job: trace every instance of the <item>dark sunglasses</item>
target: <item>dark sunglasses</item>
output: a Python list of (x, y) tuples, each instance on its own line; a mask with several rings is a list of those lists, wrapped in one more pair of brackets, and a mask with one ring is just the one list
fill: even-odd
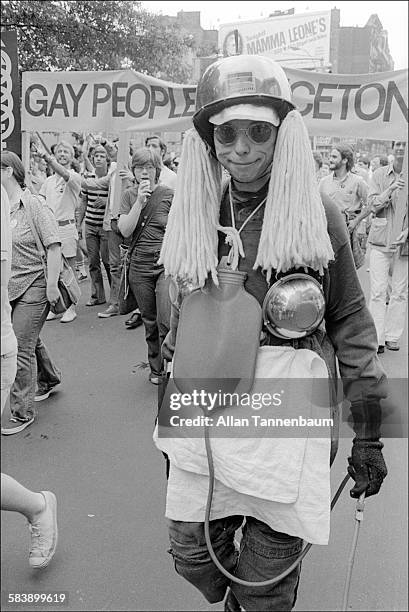
[(233, 124), (227, 123), (215, 127), (214, 131), (214, 135), (216, 139), (220, 144), (227, 145), (233, 144), (237, 139), (239, 132), (244, 132), (250, 141), (255, 144), (261, 144), (267, 142), (270, 138), (275, 128), (272, 124), (265, 122), (253, 122), (246, 128), (236, 128)]

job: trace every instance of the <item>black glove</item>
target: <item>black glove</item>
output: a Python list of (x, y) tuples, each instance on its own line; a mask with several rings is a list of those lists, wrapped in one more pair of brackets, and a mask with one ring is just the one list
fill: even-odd
[(355, 485), (350, 492), (351, 497), (357, 498), (365, 491), (366, 497), (377, 494), (387, 473), (387, 468), (382, 453), (383, 444), (379, 440), (381, 432), (382, 413), (378, 397), (364, 396), (358, 401), (354, 401), (351, 405), (351, 412), (353, 419), (353, 428), (356, 434), (353, 443), (351, 457), (348, 458), (348, 473), (355, 481)]
[(382, 452), (383, 444), (378, 440), (363, 440), (355, 438), (353, 442), (351, 457), (348, 458), (348, 474), (355, 480), (355, 485), (350, 492), (351, 497), (357, 498), (365, 491), (366, 497), (377, 494), (387, 473), (387, 469)]

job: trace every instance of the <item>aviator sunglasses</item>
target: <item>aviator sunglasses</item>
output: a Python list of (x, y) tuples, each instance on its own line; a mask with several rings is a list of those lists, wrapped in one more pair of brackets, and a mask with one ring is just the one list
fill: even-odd
[(216, 126), (214, 130), (214, 135), (218, 142), (223, 145), (230, 145), (234, 143), (238, 136), (239, 132), (243, 132), (252, 143), (257, 144), (261, 144), (267, 142), (271, 136), (274, 128), (272, 124), (265, 122), (253, 122), (246, 128), (236, 128), (233, 124), (227, 123)]

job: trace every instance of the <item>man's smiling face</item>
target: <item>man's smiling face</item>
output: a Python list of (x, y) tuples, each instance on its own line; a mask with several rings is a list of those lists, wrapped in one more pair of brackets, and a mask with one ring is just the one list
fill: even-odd
[(256, 123), (261, 123), (250, 120), (234, 119), (218, 127), (223, 128), (223, 125), (231, 126), (237, 133), (235, 140), (230, 144), (225, 144), (219, 141), (215, 133), (214, 141), (216, 154), (218, 160), (235, 180), (239, 182), (248, 183), (255, 181), (265, 175), (272, 163), (277, 135), (277, 128), (270, 124), (268, 124), (271, 129), (271, 133), (269, 137), (265, 142), (257, 143), (250, 139), (247, 130)]

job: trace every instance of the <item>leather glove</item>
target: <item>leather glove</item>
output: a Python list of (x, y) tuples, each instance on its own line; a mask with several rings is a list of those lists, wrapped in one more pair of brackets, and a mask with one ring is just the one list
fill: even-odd
[(357, 498), (365, 491), (366, 497), (377, 494), (387, 473), (386, 465), (382, 453), (383, 444), (379, 440), (381, 432), (382, 413), (379, 398), (367, 396), (351, 404), (351, 412), (353, 419), (353, 428), (356, 434), (353, 443), (351, 457), (348, 458), (348, 473), (355, 481), (355, 485), (350, 492), (351, 497)]
[(348, 474), (355, 480), (355, 485), (350, 491), (351, 497), (357, 498), (365, 491), (366, 497), (377, 494), (387, 473), (387, 468), (382, 453), (383, 444), (378, 440), (363, 440), (356, 437), (353, 442), (351, 457), (348, 458)]

